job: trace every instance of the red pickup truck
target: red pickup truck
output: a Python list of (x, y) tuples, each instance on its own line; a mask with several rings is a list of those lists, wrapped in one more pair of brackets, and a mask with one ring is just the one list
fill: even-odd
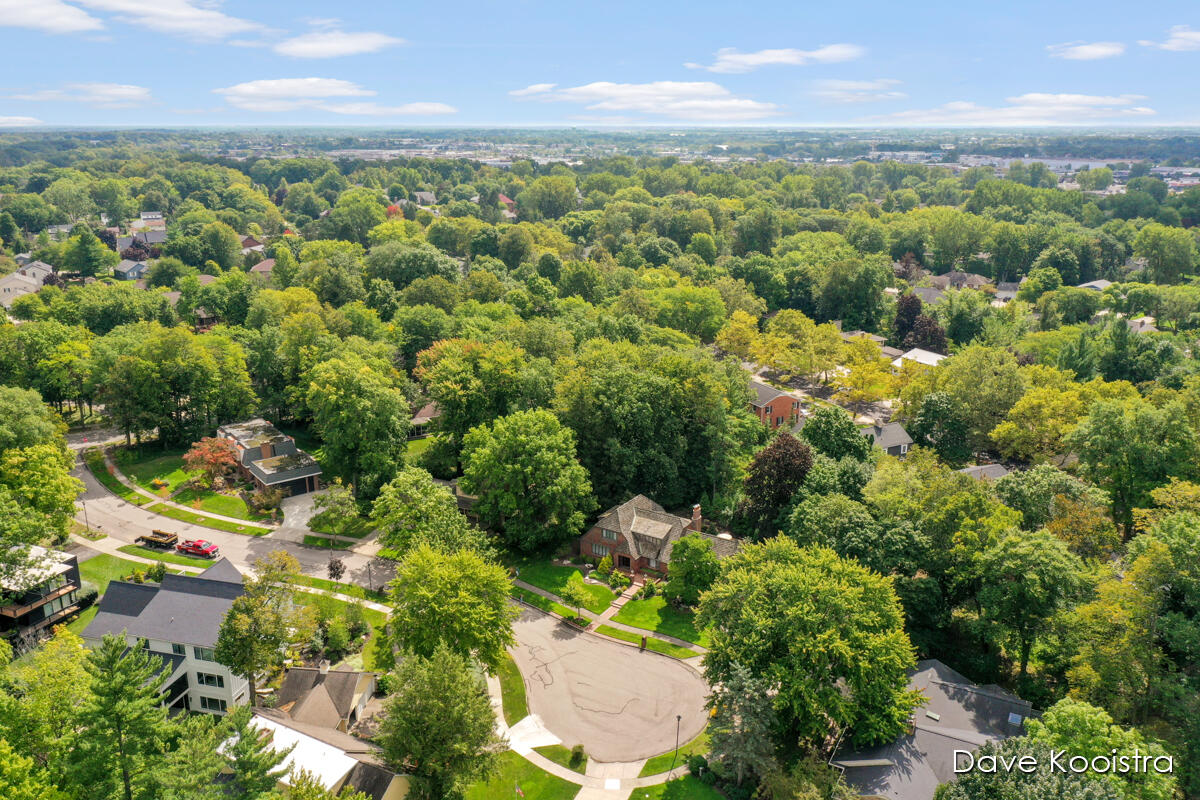
[(176, 545), (175, 549), (181, 553), (209, 558), (216, 558), (219, 554), (219, 546), (206, 540), (185, 540)]

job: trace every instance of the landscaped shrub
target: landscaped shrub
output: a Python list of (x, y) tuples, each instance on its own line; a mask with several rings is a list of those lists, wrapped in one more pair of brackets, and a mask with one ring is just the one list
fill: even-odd
[(166, 566), (164, 562), (159, 561), (148, 567), (146, 571), (146, 579), (152, 582), (161, 583), (166, 573)]
[(600, 575), (604, 577), (608, 577), (612, 571), (613, 563), (611, 556), (604, 556), (599, 563), (595, 571)]
[(95, 603), (98, 597), (98, 591), (96, 587), (87, 583), (83, 583), (77, 595), (77, 600), (79, 605), (79, 609), (83, 610)]
[(572, 748), (569, 760), (569, 766), (573, 768), (579, 767), (585, 763), (587, 757), (584, 748), (582, 744), (577, 744)]
[(617, 570), (612, 570), (608, 578), (608, 583), (610, 587), (616, 591), (620, 591), (629, 586), (632, 580), (623, 573)]

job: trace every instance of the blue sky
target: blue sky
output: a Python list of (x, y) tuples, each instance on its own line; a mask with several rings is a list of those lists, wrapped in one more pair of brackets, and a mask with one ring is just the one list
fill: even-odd
[(0, 127), (71, 125), (330, 125), (413, 126), (642, 125), (1091, 126), (1200, 125), (1200, 93), (1193, 78), (1200, 69), (1200, 9), (1195, 2), (914, 2), (624, 2), (541, 1), (316, 3), (305, 0), (0, 0)]

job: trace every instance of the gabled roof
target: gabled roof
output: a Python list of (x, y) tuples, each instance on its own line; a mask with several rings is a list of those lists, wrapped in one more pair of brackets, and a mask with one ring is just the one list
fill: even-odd
[(289, 669), (279, 689), (275, 708), (285, 712), (294, 720), (324, 727), (336, 728), (342, 721), (347, 720), (354, 707), (359, 685), (364, 678), (373, 678), (374, 674), (349, 670), (327, 670), (323, 672), (318, 668), (301, 667)]
[(931, 287), (914, 287), (910, 292), (916, 296), (925, 304), (937, 304), (944, 298), (944, 292), (939, 289)]
[(873, 443), (886, 451), (893, 447), (913, 444), (913, 440), (902, 425), (897, 422), (889, 422), (882, 425), (877, 424), (860, 428), (865, 435), (872, 439)]
[(947, 357), (947, 356), (919, 348), (913, 348), (904, 353), (892, 362), (893, 367), (900, 368), (904, 361), (914, 361), (929, 366), (935, 366)]
[(979, 480), (987, 479), (994, 480), (1009, 474), (1009, 470), (1000, 464), (987, 464), (965, 467), (957, 471)]
[(790, 393), (758, 381), (750, 380), (750, 387), (754, 395), (750, 403), (756, 407), (764, 407), (773, 400), (781, 396), (786, 395), (795, 399)]
[(912, 731), (894, 742), (860, 751), (843, 750), (830, 763), (843, 769), (846, 781), (862, 795), (897, 800), (931, 800), (939, 784), (953, 780), (954, 749), (973, 751), (987, 742), (1002, 740), (1022, 733), (1024, 720), (1032, 714), (1031, 704), (996, 687), (979, 687), (938, 660), (918, 662), (917, 668), (910, 676), (909, 688), (920, 691), (927, 699), (925, 706), (914, 711)]
[(1090, 289), (1096, 291), (1102, 291), (1114, 284), (1112, 282), (1104, 279), (1098, 279), (1088, 282), (1079, 284), (1077, 288)]
[(146, 269), (147, 265), (143, 262), (124, 259), (113, 270), (120, 274), (128, 274), (132, 272), (141, 271)]
[(272, 271), (275, 264), (275, 259), (271, 258), (269, 259), (265, 259), (250, 268), (250, 272), (258, 274), (262, 274), (269, 275)]
[(82, 634), (85, 639), (100, 639), (106, 634), (120, 634), (124, 631), (132, 636), (206, 647), (215, 646), (221, 622), (236, 598), (244, 592), (240, 574), (223, 558), (203, 573), (194, 576), (167, 573), (159, 585), (112, 581), (99, 603), (99, 611)]

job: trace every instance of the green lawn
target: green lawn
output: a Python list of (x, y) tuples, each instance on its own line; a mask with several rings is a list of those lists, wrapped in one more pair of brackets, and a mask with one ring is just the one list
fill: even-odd
[(109, 472), (103, 456), (99, 451), (95, 451), (84, 458), (89, 469), (101, 484), (111, 492), (129, 503), (139, 506), (151, 501), (122, 483), (114, 475)]
[(682, 778), (654, 786), (634, 789), (628, 800), (724, 800), (724, 796), (712, 787), (705, 784), (693, 776), (689, 775)]
[(334, 530), (332, 526), (319, 521), (313, 521), (320, 515), (315, 515), (313, 520), (309, 520), (309, 528), (318, 533), (344, 536), (359, 539), (363, 538), (371, 532), (372, 528), (370, 520), (361, 517), (348, 524), (345, 530), (338, 532)]
[(354, 546), (354, 542), (349, 542), (337, 540), (322, 536), (310, 535), (305, 535), (303, 541), (305, 545), (327, 549), (340, 550), (348, 549)]
[(575, 611), (549, 599), (523, 588), (514, 586), (511, 592), (511, 596), (527, 603), (541, 610), (558, 614), (568, 620), (578, 619), (587, 624), (586, 618), (575, 618)]
[[(647, 636), (647, 649), (675, 658), (682, 659), (693, 657), (699, 654), (689, 649), (684, 648)], [(595, 630), (600, 634), (631, 643), (639, 644), (643, 636), (605, 625), (601, 625)]]
[(671, 605), (661, 595), (649, 599), (629, 601), (612, 619), (627, 625), (657, 632), (707, 647), (711, 642), (707, 631), (696, 628), (694, 621), (694, 612), (689, 609), (680, 609)]
[[(167, 563), (193, 567), (207, 568), (213, 564), (214, 560), (181, 554), (168, 550), (162, 550), (136, 545), (123, 545), (117, 549), (125, 553)], [(143, 568), (150, 565), (142, 565)]]
[[(164, 450), (153, 443), (137, 448), (115, 450), (114, 460), (120, 470), (131, 480), (142, 488), (165, 497), (177, 490), (194, 474), (186, 471), (182, 457), (186, 450)], [(155, 479), (166, 481), (168, 485), (162, 489), (157, 489), (150, 484)]]
[[(680, 747), (678, 757), (675, 761), (675, 767), (686, 763), (688, 758), (693, 755), (707, 755), (709, 748), (709, 740), (707, 728), (696, 737), (686, 744)], [(638, 776), (641, 777), (663, 773), (669, 771), (672, 767), (672, 759), (674, 755), (674, 750), (647, 760)]]
[(199, 506), (199, 510), (250, 521), (259, 521), (271, 518), (269, 514), (264, 514), (253, 509), (239, 496), (232, 496), (218, 493), (208, 489), (187, 488), (171, 498), (174, 502), (191, 507)]
[[(559, 596), (572, 573), (580, 573), (579, 568), (555, 565), (544, 561), (528, 561), (515, 564), (519, 572), (518, 579)], [(584, 586), (590, 600), (584, 606), (590, 611), (597, 614), (602, 613), (612, 602), (616, 595), (607, 586), (585, 583)]]
[(429, 448), (433, 442), (433, 437), (426, 437), (422, 438), (409, 440), (406, 444), (406, 463), (410, 464), (415, 463), (417, 458)]
[(585, 774), (588, 760), (586, 754), (580, 764), (572, 766), (571, 761), (572, 749), (560, 744), (556, 744), (533, 748), (535, 751), (557, 764), (571, 770), (581, 774)]
[(497, 670), (497, 675), (501, 689), (503, 709), (505, 721), (510, 727), (528, 715), (528, 709), (525, 686), (523, 678), (511, 655), (506, 653)]
[[(364, 645), (361, 655), (363, 670), (386, 671), (392, 667), (390, 654), (381, 654), (380, 649), (384, 644), (382, 632), (388, 616), (383, 612), (363, 606), (363, 615), (366, 621), (371, 627), (372, 633)], [(347, 602), (325, 595), (297, 592), (294, 599), (298, 605), (319, 605), (326, 608), (336, 608), (340, 610), (349, 605)]]
[(498, 800), (520, 797), (515, 793), (518, 786), (524, 794), (525, 800), (570, 800), (578, 794), (580, 786), (543, 771), (512, 751), (504, 751), (498, 758), (498, 769), (490, 780), (473, 785), (466, 792), (466, 800)]
[(102, 553), (80, 563), (80, 572), (82, 580), (94, 585), (101, 596), (105, 593), (108, 585), (112, 580), (119, 580), (130, 574), (136, 569), (143, 569), (147, 566), (137, 562)]
[(98, 601), (82, 612), (72, 621), (66, 626), (69, 631), (77, 635), (82, 635), (83, 632), (98, 612)]
[(357, 598), (370, 600), (381, 603), (388, 603), (388, 598), (384, 591), (372, 590), (358, 585), (324, 579), (310, 576), (298, 575), (291, 579), (292, 583), (330, 591)]
[(177, 520), (228, 532), (256, 536), (260, 536), (269, 533), (270, 529), (249, 524), (241, 525), (217, 519), (193, 512), (160, 503), (148, 507), (149, 511)]

